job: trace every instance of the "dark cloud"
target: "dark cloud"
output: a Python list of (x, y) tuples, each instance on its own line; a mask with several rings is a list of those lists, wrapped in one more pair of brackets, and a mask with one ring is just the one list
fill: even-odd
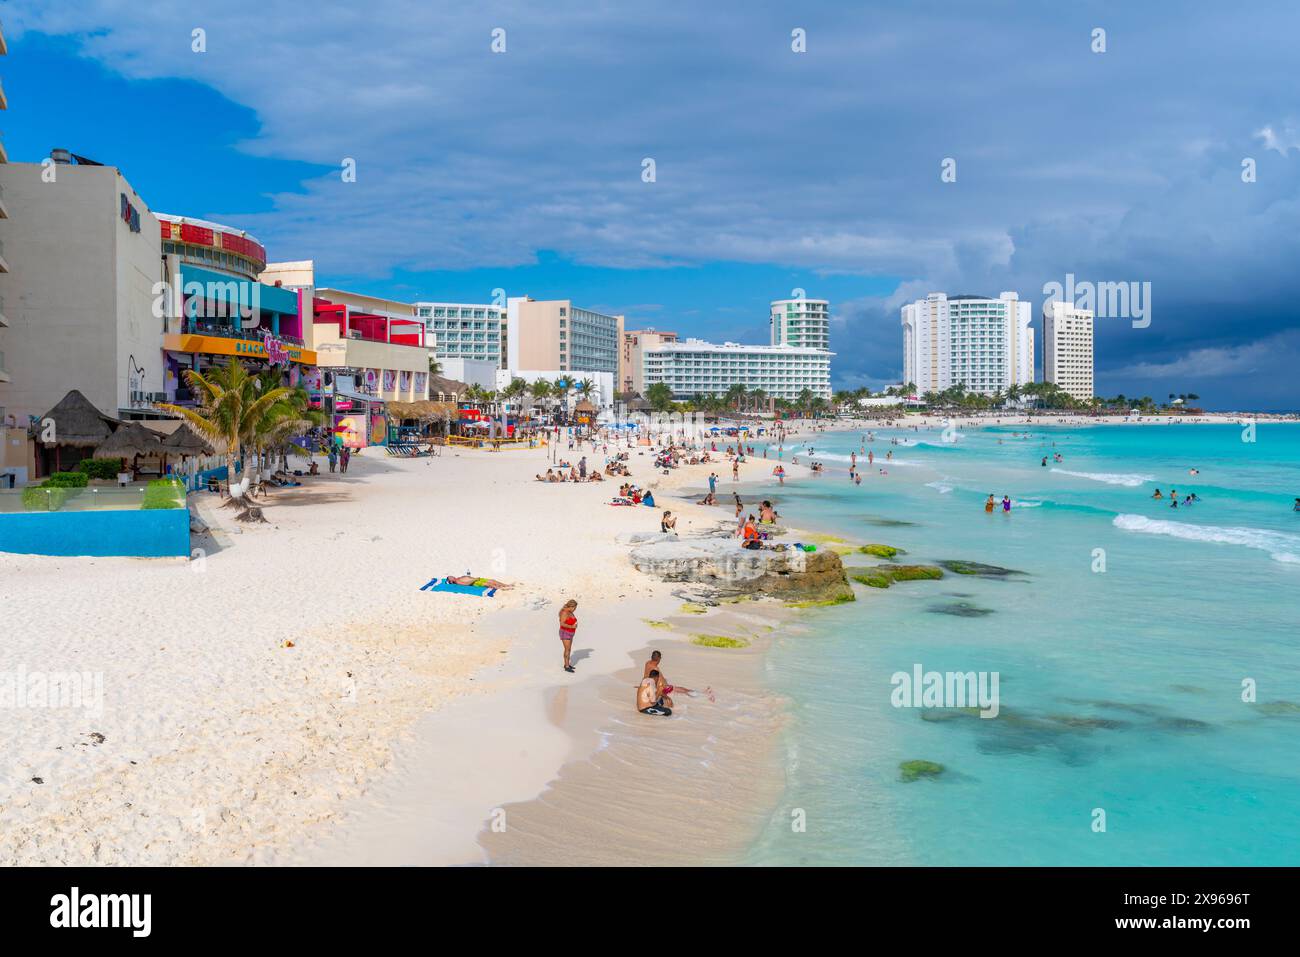
[[(1295, 336), (1300, 213), (1300, 104), (1287, 42), (1300, 25), (1294, 3), (1011, 3), (479, 4), (440, 9), (411, 1), (337, 6), (236, 0), (195, 13), (191, 3), (11, 3), (5, 27), (81, 36), (83, 51), (131, 77), (193, 77), (256, 111), (263, 131), (245, 150), (337, 168), (344, 156), (358, 160), (358, 182), (344, 185), (332, 171), (275, 197), (276, 212), (258, 217), (223, 210), (291, 257), (314, 257), (325, 272), (367, 275), (531, 263), (544, 248), (583, 264), (633, 270), (736, 261), (851, 275), (899, 277), (895, 296), (839, 303), (838, 382), (896, 380), (901, 362), (898, 305), (931, 290), (996, 292), (1009, 288), (1040, 302), (1043, 284), (1073, 273), (1084, 280), (1152, 282), (1153, 323), (1141, 331), (1115, 322), (1099, 332), (1098, 389), (1141, 391), (1141, 378), (1172, 370), (1212, 405), (1300, 406), (1291, 380), (1240, 373), (1254, 343), (1271, 343), (1262, 360), (1300, 362)], [(208, 54), (190, 52), (190, 30), (207, 29)], [(507, 54), (489, 52), (492, 28), (506, 28)], [(791, 53), (790, 30), (807, 30), (808, 53)], [(957, 160), (957, 182), (939, 182), (944, 158)], [(1091, 31), (1105, 28), (1107, 52), (1091, 52)], [(645, 156), (657, 162), (657, 182), (640, 180)], [(1241, 181), (1246, 157), (1257, 163), (1257, 182)]]

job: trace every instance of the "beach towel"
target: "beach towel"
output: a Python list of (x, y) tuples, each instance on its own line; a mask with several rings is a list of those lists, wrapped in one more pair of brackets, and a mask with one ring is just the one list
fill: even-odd
[(419, 589), (425, 591), (448, 592), (463, 594), (470, 594), (478, 596), (494, 597), (496, 589), (491, 587), (459, 584), (449, 582), (444, 578), (434, 578)]

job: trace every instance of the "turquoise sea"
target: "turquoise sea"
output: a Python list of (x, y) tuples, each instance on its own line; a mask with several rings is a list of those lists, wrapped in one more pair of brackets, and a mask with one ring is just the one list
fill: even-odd
[[(825, 476), (761, 491), (797, 526), (906, 549), (905, 563), (968, 559), (1025, 573), (998, 579), (958, 575), (859, 591), (856, 603), (802, 613), (800, 626), (779, 637), (767, 661), (769, 683), (789, 699), (790, 719), (784, 742), (788, 785), (783, 801), (749, 854), (754, 864), (1082, 865), (1294, 865), (1300, 862), (1300, 518), (1291, 507), (1300, 490), (1300, 425), (1259, 424), (1251, 442), (1239, 426), (1047, 427), (970, 429), (945, 442), (940, 431), (885, 430), (817, 435), (784, 452), (825, 462)], [(997, 672), (1001, 713), (994, 719), (893, 707), (891, 675), (920, 664), (925, 671)], [(903, 782), (899, 762), (919, 759), (941, 763), (942, 775)], [(877, 458), (859, 487), (848, 479), (849, 455), (865, 446)], [(1015, 501), (1010, 514), (983, 512), (989, 493)], [(1202, 499), (1191, 507), (1169, 508), (1170, 487)], [(1255, 702), (1243, 701), (1243, 682), (1255, 686)]]

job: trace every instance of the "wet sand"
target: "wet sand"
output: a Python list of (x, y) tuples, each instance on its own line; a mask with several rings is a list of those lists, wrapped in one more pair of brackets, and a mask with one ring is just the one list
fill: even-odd
[[(566, 765), (536, 799), (505, 805), (478, 838), (492, 865), (721, 865), (738, 863), (772, 813), (785, 785), (779, 744), (785, 702), (763, 686), (763, 659), (771, 640), (768, 630), (790, 613), (767, 601), (712, 609), (707, 615), (669, 616), (651, 644), (637, 649), (625, 666), (590, 683), (586, 690), (552, 689), (546, 696), (546, 718), (562, 732), (579, 738), (593, 727), (600, 729), (596, 748)], [(669, 681), (699, 690), (712, 685), (717, 700), (675, 692), (673, 716), (665, 718), (640, 715), (634, 707), (634, 692), (652, 647), (664, 653), (662, 670)], [(752, 642), (748, 648), (724, 649), (692, 645), (690, 635), (703, 633), (743, 638)]]

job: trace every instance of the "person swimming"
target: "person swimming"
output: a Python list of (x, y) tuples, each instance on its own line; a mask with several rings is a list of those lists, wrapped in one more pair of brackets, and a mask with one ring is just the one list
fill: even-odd
[(1151, 497), (1154, 499), (1161, 499), (1164, 497), (1161, 491), (1158, 487)]

